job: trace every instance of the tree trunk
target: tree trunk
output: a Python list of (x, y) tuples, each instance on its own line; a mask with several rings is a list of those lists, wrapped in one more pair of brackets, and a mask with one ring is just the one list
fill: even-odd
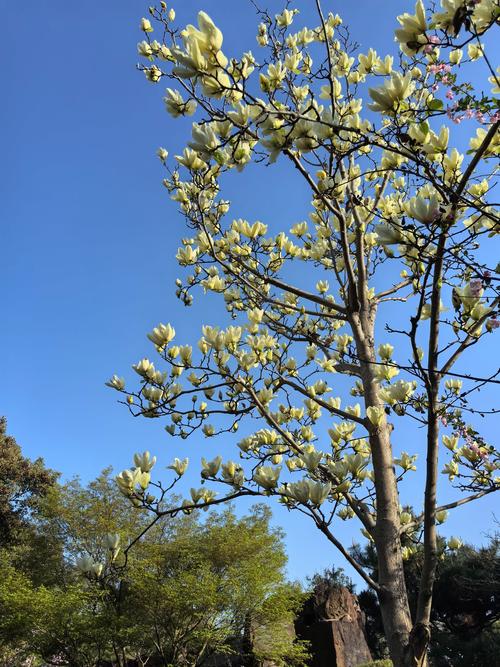
[[(399, 497), (393, 463), (393, 456), (390, 435), (392, 428), (384, 418), (383, 423), (371, 430), (369, 437), (373, 463), (376, 498), (376, 525), (372, 535), (376, 549), (378, 561), (378, 583), (382, 589), (378, 594), (385, 635), (394, 667), (425, 667), (424, 663), (415, 662), (410, 646), (413, 645), (412, 624), (404, 574), (400, 534)], [(373, 328), (375, 311), (368, 313), (361, 313), (360, 317), (353, 316), (353, 330), (361, 369), (364, 392), (365, 407), (373, 406), (384, 407), (378, 393), (378, 382), (375, 375), (376, 363)]]

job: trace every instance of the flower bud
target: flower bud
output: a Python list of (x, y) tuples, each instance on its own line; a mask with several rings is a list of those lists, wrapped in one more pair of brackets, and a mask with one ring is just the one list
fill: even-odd
[(141, 30), (146, 33), (152, 32), (153, 30), (151, 23), (149, 20), (143, 17), (141, 20), (140, 27)]

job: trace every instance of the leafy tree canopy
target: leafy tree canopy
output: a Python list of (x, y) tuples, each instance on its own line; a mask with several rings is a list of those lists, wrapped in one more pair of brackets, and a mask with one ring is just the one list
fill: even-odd
[(286, 561), (281, 532), (271, 527), (269, 508), (256, 505), (248, 516), (237, 517), (229, 506), (220, 513), (211, 512), (202, 518), (197, 515), (181, 515), (169, 523), (159, 523), (149, 529), (140, 541), (135, 539), (150, 523), (148, 515), (134, 508), (120, 493), (107, 470), (85, 487), (77, 479), (52, 487), (40, 509), (32, 533), (37, 539), (50, 536), (49, 543), (58, 545), (48, 568), (56, 566), (57, 578), (48, 574), (41, 581), (37, 572), (47, 565), (45, 552), (40, 552), (41, 561), (33, 571), (20, 562), (17, 549), (0, 550), (0, 642), (6, 646), (2, 654), (6, 665), (30, 655), (74, 667), (94, 667), (104, 660), (121, 667), (131, 660), (144, 664), (203, 666), (213, 654), (243, 654), (251, 649), (246, 638), (251, 624), (252, 632), (265, 627), (267, 642), (259, 648), (279, 665), (301, 665), (306, 649), (281, 630), (291, 622), (303, 596), (300, 587), (287, 583), (284, 572)]
[(7, 422), (3, 416), (0, 420), (0, 546), (19, 539), (23, 528), (27, 526), (31, 515), (37, 508), (40, 500), (54, 484), (57, 478), (57, 473), (46, 468), (41, 458), (31, 461), (23, 456), (20, 447), (12, 436), (7, 435)]

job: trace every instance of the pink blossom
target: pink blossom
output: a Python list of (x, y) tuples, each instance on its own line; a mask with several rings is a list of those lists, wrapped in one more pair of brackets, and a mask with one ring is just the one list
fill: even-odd
[(448, 423), (446, 417), (441, 417), (441, 424), (446, 427)]
[(483, 288), (483, 285), (481, 279), (474, 279), (470, 281), (470, 288), (472, 296), (477, 297), (479, 297)]
[(429, 37), (428, 38), (429, 43), (434, 44), (439, 44), (440, 42), (440, 40), (438, 36), (434, 35)]
[(487, 323), (488, 327), (492, 330), (500, 328), (500, 321), (494, 318), (490, 318)]
[(484, 121), (484, 114), (480, 111), (476, 111), (475, 114), (475, 118), (481, 123), (485, 122)]
[(468, 119), (470, 119), (474, 117), (474, 111), (471, 109), (467, 109), (465, 112), (465, 117)]
[(500, 120), (500, 111), (498, 111), (496, 112), (490, 116), (489, 121), (490, 123), (494, 123)]
[(448, 90), (445, 95), (447, 99), (451, 100), (454, 99), (454, 94), (452, 90)]
[(443, 84), (448, 85), (451, 83), (449, 78), (446, 74), (445, 76), (443, 76), (441, 80)]
[(439, 88), (438, 84), (433, 84), (433, 86), (431, 88), (432, 91), (435, 92), (436, 92)]

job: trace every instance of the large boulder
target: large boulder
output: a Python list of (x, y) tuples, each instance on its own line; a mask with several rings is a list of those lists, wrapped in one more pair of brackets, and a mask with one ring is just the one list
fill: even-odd
[(372, 659), (367, 643), (364, 628), (365, 619), (357, 600), (356, 596), (344, 587), (330, 587), (320, 584), (315, 589), (311, 596), (306, 602), (303, 609), (296, 622), (296, 631), (299, 638), (310, 641), (311, 667), (355, 667)]

